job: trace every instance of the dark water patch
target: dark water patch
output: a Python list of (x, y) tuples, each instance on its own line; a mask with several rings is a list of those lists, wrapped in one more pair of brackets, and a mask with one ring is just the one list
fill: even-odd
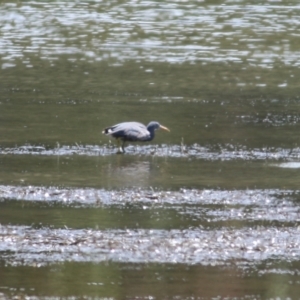
[[(235, 267), (175, 264), (145, 263), (147, 264), (109, 262), (97, 263), (88, 262), (74, 263), (70, 262), (60, 263), (39, 267), (3, 265), (1, 261), (2, 276), (0, 290), (2, 299), (23, 298), (26, 293), (26, 299), (60, 300), (89, 299), (134, 299), (138, 300), (161, 299), (183, 299), (188, 300), (219, 299), (221, 295), (226, 295), (225, 299), (237, 299), (241, 300), (250, 299), (279, 299), (298, 299), (298, 293), (299, 287), (297, 271), (293, 274), (291, 268), (298, 269), (297, 262), (286, 265), (282, 263), (262, 264), (246, 273)], [(270, 273), (260, 274), (260, 269), (270, 270)], [(20, 286), (12, 286), (10, 280), (15, 280)], [(262, 291), (263, 296), (257, 295), (257, 290)], [(219, 280), (212, 280), (215, 276)], [(259, 277), (255, 280), (253, 276)], [(31, 278), (36, 278), (35, 282)]]
[[(286, 149), (283, 148), (267, 147), (259, 149), (247, 149), (247, 147), (242, 145), (233, 145), (229, 144), (225, 145), (217, 145), (206, 147), (198, 144), (188, 145), (182, 144), (180, 145), (147, 145), (143, 146), (139, 145), (130, 145), (125, 148), (126, 152), (120, 155), (154, 156), (155, 157), (186, 157), (197, 158), (207, 160), (222, 160), (222, 161), (239, 159), (244, 160), (296, 160), (300, 158), (300, 148)], [(87, 145), (59, 146), (56, 148), (50, 148), (43, 146), (26, 145), (13, 148), (0, 148), (0, 155), (32, 155), (55, 156), (68, 156), (72, 155), (87, 156), (105, 156), (118, 154), (118, 148), (112, 144), (104, 144), (103, 146)]]
[(261, 227), (235, 230), (225, 229), (209, 231), (203, 230), (145, 230), (141, 229), (131, 230), (106, 230), (102, 231), (92, 230), (85, 230), (53, 229), (47, 228), (35, 229), (24, 226), (1, 226), (0, 228), (0, 250), (1, 256), (7, 264), (39, 266), (53, 263), (70, 261), (81, 262), (98, 262), (107, 261), (141, 263), (175, 263), (211, 265), (231, 265), (234, 261), (235, 265), (243, 267), (252, 267), (256, 264), (268, 260), (284, 260), (288, 262), (298, 261), (300, 257), (300, 245), (299, 228), (267, 228)]
[(18, 155), (12, 154), (0, 155), (0, 184), (15, 186), (50, 186), (68, 187), (77, 189), (81, 187), (111, 190), (135, 189), (139, 188), (147, 190), (151, 187), (166, 191), (170, 190), (177, 191), (182, 188), (203, 190), (208, 189), (215, 190), (220, 189), (224, 190), (261, 189), (286, 189), (299, 190), (299, 175), (296, 168), (284, 167), (287, 162), (297, 162), (286, 159), (249, 160), (239, 159), (200, 159), (192, 156), (178, 157), (147, 155), (141, 155), (135, 152), (131, 154), (120, 155), (113, 153), (109, 155), (56, 155)]

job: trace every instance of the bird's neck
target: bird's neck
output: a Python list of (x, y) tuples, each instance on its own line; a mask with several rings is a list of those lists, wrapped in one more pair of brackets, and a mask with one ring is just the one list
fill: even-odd
[(150, 136), (149, 141), (153, 140), (153, 139), (155, 136), (155, 130), (156, 129), (152, 128), (147, 130), (150, 132)]

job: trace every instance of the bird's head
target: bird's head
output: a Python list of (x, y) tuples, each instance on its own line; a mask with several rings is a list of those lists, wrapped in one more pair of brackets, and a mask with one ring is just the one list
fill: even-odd
[(158, 122), (154, 121), (152, 121), (148, 124), (147, 128), (151, 133), (152, 129), (154, 131), (158, 129), (162, 129), (166, 131), (170, 132), (170, 131), (167, 127), (163, 126)]

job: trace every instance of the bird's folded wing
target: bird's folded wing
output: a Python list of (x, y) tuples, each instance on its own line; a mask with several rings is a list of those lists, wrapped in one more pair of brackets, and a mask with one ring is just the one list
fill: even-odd
[(125, 131), (126, 138), (127, 140), (136, 141), (145, 141), (149, 139), (150, 138), (150, 134), (148, 130), (144, 128), (130, 128)]

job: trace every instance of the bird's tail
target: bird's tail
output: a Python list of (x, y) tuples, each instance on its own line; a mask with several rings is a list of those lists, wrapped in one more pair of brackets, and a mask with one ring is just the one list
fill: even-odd
[(112, 130), (111, 129), (110, 127), (106, 128), (102, 131), (102, 134), (106, 134), (106, 135), (110, 134)]

